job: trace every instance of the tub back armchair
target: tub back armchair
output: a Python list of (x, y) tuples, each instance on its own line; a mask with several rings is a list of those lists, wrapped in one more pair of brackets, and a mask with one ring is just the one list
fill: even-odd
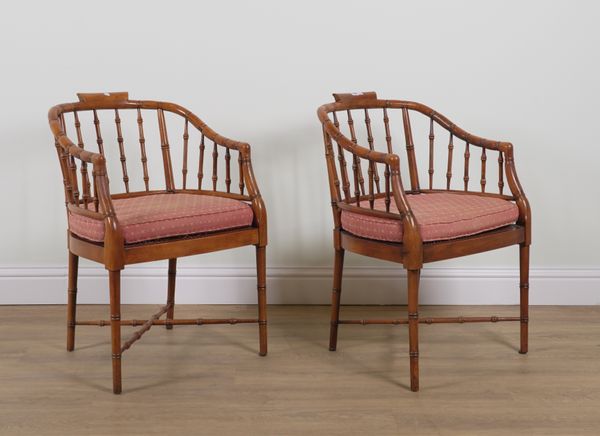
[[(483, 139), (467, 132), (436, 111), (422, 104), (409, 101), (379, 99), (374, 92), (351, 94), (334, 94), (335, 101), (318, 108), (318, 117), (322, 124), (334, 226), (333, 237), (335, 255), (330, 337), (330, 350), (336, 351), (338, 326), (342, 324), (408, 324), (409, 334), (410, 385), (413, 392), (419, 389), (418, 358), (418, 323), (443, 323), (520, 321), (520, 353), (527, 353), (529, 248), (531, 241), (531, 214), (529, 204), (517, 177), (512, 143)], [(520, 315), (513, 317), (480, 317), (420, 318), (418, 311), (418, 294), (420, 271), (425, 263), (458, 257), (505, 247), (518, 244), (520, 256)], [(343, 320), (339, 318), (344, 254), (347, 250), (358, 254), (399, 263), (406, 269), (408, 284), (408, 315), (406, 319), (371, 320)]]
[[(147, 330), (158, 323), (170, 329), (175, 325), (258, 323), (261, 355), (267, 354), (265, 267), (265, 249), (267, 242), (266, 211), (253, 172), (249, 145), (220, 136), (189, 110), (170, 102), (131, 100), (126, 92), (107, 93), (78, 94), (79, 102), (60, 104), (49, 109), (49, 120), (62, 174), (68, 223), (69, 274), (68, 281), (67, 350), (73, 351), (76, 325), (110, 325), (112, 341), (113, 392), (121, 393), (121, 355)], [(239, 247), (253, 244), (256, 248), (258, 291), (258, 318), (252, 319), (174, 319), (176, 260), (180, 257)], [(169, 259), (166, 306), (147, 320), (121, 320), (120, 272), (127, 264)], [(108, 271), (110, 288), (110, 320), (81, 321), (76, 318), (77, 274), (79, 256), (102, 263)], [(121, 326), (142, 326), (127, 342), (121, 343)]]

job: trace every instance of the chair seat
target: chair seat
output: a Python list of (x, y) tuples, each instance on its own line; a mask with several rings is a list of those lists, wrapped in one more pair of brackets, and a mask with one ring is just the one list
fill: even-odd
[[(421, 237), (424, 242), (454, 239), (484, 232), (515, 223), (518, 217), (518, 209), (516, 205), (509, 201), (497, 198), (474, 195), (446, 193), (422, 193), (407, 196), (411, 208), (416, 219)], [(403, 235), (402, 221), (366, 215), (356, 212), (342, 210), (341, 215), (341, 221), (343, 229), (355, 235), (370, 239), (394, 242), (401, 242)], [(385, 198), (375, 199), (374, 209), (385, 211)], [(398, 213), (392, 198), (390, 212)], [(367, 201), (364, 207), (368, 207)]]
[[(157, 239), (218, 231), (249, 226), (253, 223), (253, 212), (251, 207), (246, 203), (233, 199), (215, 196), (200, 195), (180, 193), (147, 195), (123, 199), (114, 199), (113, 203), (118, 221), (123, 231), (125, 242), (129, 244)], [(72, 233), (89, 240), (100, 242), (104, 240), (104, 223), (87, 217), (69, 213), (69, 227)]]

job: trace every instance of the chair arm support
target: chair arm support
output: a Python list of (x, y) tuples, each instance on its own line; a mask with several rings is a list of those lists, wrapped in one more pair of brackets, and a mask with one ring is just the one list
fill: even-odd
[(530, 205), (518, 178), (515, 165), (514, 153), (512, 144), (508, 143), (505, 153), (506, 156), (505, 165), (506, 176), (509, 187), (519, 210), (519, 215), (517, 223), (525, 227), (525, 238), (524, 245), (531, 245), (531, 210)]
[(242, 157), (242, 168), (243, 178), (249, 194), (254, 215), (255, 224), (259, 229), (259, 246), (267, 246), (267, 217), (266, 208), (263, 200), (253, 171), (251, 159), (251, 148), (249, 144), (245, 143), (238, 143), (241, 145), (239, 149)]
[(248, 190), (255, 218), (255, 224), (259, 229), (259, 245), (263, 246), (267, 244), (267, 224), (266, 209), (263, 201), (253, 172), (251, 160), (251, 148), (249, 144), (244, 142), (233, 140), (219, 134), (210, 127), (194, 114), (182, 106), (172, 103), (158, 103), (162, 109), (176, 113), (185, 118), (206, 137), (219, 145), (239, 152), (241, 157), (242, 165), (242, 175), (244, 183)]
[(418, 223), (408, 201), (406, 193), (403, 186), (400, 174), (399, 159), (397, 155), (393, 155), (392, 164), (390, 164), (391, 172), (391, 183), (392, 193), (398, 209), (404, 218), (402, 219), (403, 229), (404, 265), (406, 269), (421, 269), (423, 262), (423, 256), (422, 239), (418, 227)]
[(105, 265), (108, 269), (116, 270), (123, 268), (124, 242), (122, 231), (119, 225), (110, 193), (105, 159), (103, 155), (85, 150), (75, 144), (67, 137), (59, 120), (58, 107), (53, 107), (49, 113), (49, 123), (55, 138), (58, 151), (64, 153), (65, 159), (61, 159), (66, 184), (71, 185), (73, 177), (76, 183), (77, 171), (75, 166), (69, 169), (69, 160), (75, 159), (92, 165), (92, 176), (99, 212), (87, 213), (92, 211), (78, 207), (78, 199), (67, 196), (67, 208), (69, 212), (87, 216), (94, 219), (103, 219), (105, 227), (104, 241)]
[(317, 113), (326, 133), (342, 147), (354, 155), (371, 162), (388, 165), (391, 173), (391, 192), (403, 222), (403, 243), (407, 250), (410, 267), (417, 268), (416, 265), (422, 263), (422, 243), (416, 220), (407, 199), (405, 191), (402, 183), (400, 171), (400, 160), (397, 154), (391, 153), (378, 152), (359, 145), (350, 140), (340, 132), (329, 118), (322, 106)]

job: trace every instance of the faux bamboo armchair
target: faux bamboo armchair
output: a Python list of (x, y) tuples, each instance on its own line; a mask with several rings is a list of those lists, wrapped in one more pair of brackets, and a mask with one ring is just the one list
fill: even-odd
[[(410, 386), (412, 391), (419, 391), (419, 367), (418, 324), (520, 321), (520, 354), (528, 352), (528, 303), (529, 249), (531, 242), (531, 209), (516, 174), (512, 145), (508, 142), (492, 141), (468, 133), (434, 110), (422, 104), (408, 101), (378, 99), (374, 92), (351, 94), (334, 94), (335, 102), (323, 105), (317, 111), (322, 125), (334, 223), (333, 239), (335, 255), (329, 350), (336, 351), (339, 324), (407, 324), (409, 329)], [(424, 263), (453, 258), (492, 250), (519, 244), (520, 270), (520, 316), (419, 318), (418, 299), (420, 273)], [(408, 315), (406, 319), (382, 319), (345, 320), (339, 318), (343, 263), (345, 250), (363, 255), (399, 263), (407, 270), (408, 290)], [(415, 140), (410, 115), (420, 120), (422, 139)], [(427, 168), (424, 182), (419, 177), (417, 147)], [(395, 149), (397, 136), (403, 137), (407, 157), (400, 157), (400, 149)], [(454, 177), (452, 163), (461, 165), (460, 178)], [(489, 178), (495, 178), (494, 192), (490, 192)], [(495, 165), (488, 165), (490, 155), (496, 155)], [(442, 141), (445, 150), (436, 150), (436, 144)], [(505, 179), (511, 192), (504, 193)], [(402, 175), (406, 177), (409, 188), (405, 188)], [(376, 144), (383, 147), (383, 151), (376, 151)], [(439, 128), (446, 134), (440, 138)]]
[[(78, 94), (79, 102), (57, 105), (49, 110), (49, 119), (62, 172), (68, 221), (69, 272), (68, 277), (67, 350), (73, 351), (76, 325), (111, 326), (113, 393), (121, 393), (121, 356), (127, 349), (154, 325), (164, 325), (169, 330), (175, 325), (258, 323), (260, 355), (267, 355), (267, 334), (265, 256), (267, 241), (266, 211), (252, 169), (249, 144), (228, 139), (218, 134), (187, 109), (173, 103), (130, 100), (126, 92), (100, 94)], [(254, 244), (256, 251), (258, 294), (258, 319), (174, 319), (176, 264), (179, 257), (240, 247)], [(120, 274), (126, 265), (168, 259), (168, 279), (166, 305), (147, 320), (121, 320)], [(108, 271), (110, 292), (110, 320), (80, 321), (76, 317), (77, 280), (79, 256), (102, 263)], [(121, 326), (142, 326), (127, 342), (121, 343)], [(113, 170), (122, 172), (122, 181), (112, 177), (110, 187), (107, 168), (112, 161), (116, 164)], [(160, 160), (160, 176), (156, 179), (149, 164)], [(170, 138), (167, 131), (167, 123), (172, 132), (178, 130), (177, 139)], [(137, 154), (137, 159), (127, 158), (126, 151)], [(181, 146), (180, 150), (171, 150), (173, 142)], [(173, 171), (177, 160), (181, 165), (179, 172)], [(112, 126), (109, 131), (105, 126), (107, 118)], [(91, 151), (90, 143), (95, 143), (96, 151)], [(124, 127), (126, 119), (130, 121), (128, 129)], [(188, 168), (195, 174), (188, 178)]]

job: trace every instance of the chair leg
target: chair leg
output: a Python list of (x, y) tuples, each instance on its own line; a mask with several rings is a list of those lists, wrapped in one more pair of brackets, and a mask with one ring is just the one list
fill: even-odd
[(520, 261), (520, 319), (521, 317), (520, 326), (520, 348), (519, 353), (524, 354), (528, 353), (528, 333), (529, 311), (529, 245), (523, 245), (519, 247)]
[(113, 385), (113, 394), (120, 394), (122, 390), (121, 375), (121, 327), (120, 304), (120, 270), (109, 271), (110, 301), (110, 313), (111, 333), (112, 355)]
[(266, 356), (267, 352), (267, 313), (266, 300), (266, 246), (256, 246), (257, 277), (258, 307), (259, 338), (260, 346), (259, 356)]
[(75, 335), (76, 309), (77, 299), (77, 288), (78, 270), (79, 256), (69, 252), (68, 269), (68, 287), (67, 310), (67, 351), (74, 351)]
[(166, 329), (172, 329), (173, 325), (168, 322), (173, 320), (174, 316), (174, 306), (175, 292), (176, 274), (176, 270), (177, 258), (172, 258), (174, 259), (169, 259), (168, 274), (168, 284), (167, 305), (171, 305), (170, 306), (166, 314), (166, 318), (167, 322), (165, 325)]
[(419, 322), (418, 309), (418, 292), (420, 277), (420, 270), (407, 270), (408, 282), (408, 310), (409, 344), (410, 372), (410, 383), (411, 391), (416, 392), (419, 390), (419, 371), (418, 360), (419, 356), (418, 339), (418, 326)]
[(342, 275), (343, 273), (344, 255), (345, 251), (341, 249), (339, 250), (335, 250), (334, 269), (334, 274), (332, 294), (331, 317), (330, 334), (329, 351), (335, 351), (337, 347), (338, 325), (340, 308)]

